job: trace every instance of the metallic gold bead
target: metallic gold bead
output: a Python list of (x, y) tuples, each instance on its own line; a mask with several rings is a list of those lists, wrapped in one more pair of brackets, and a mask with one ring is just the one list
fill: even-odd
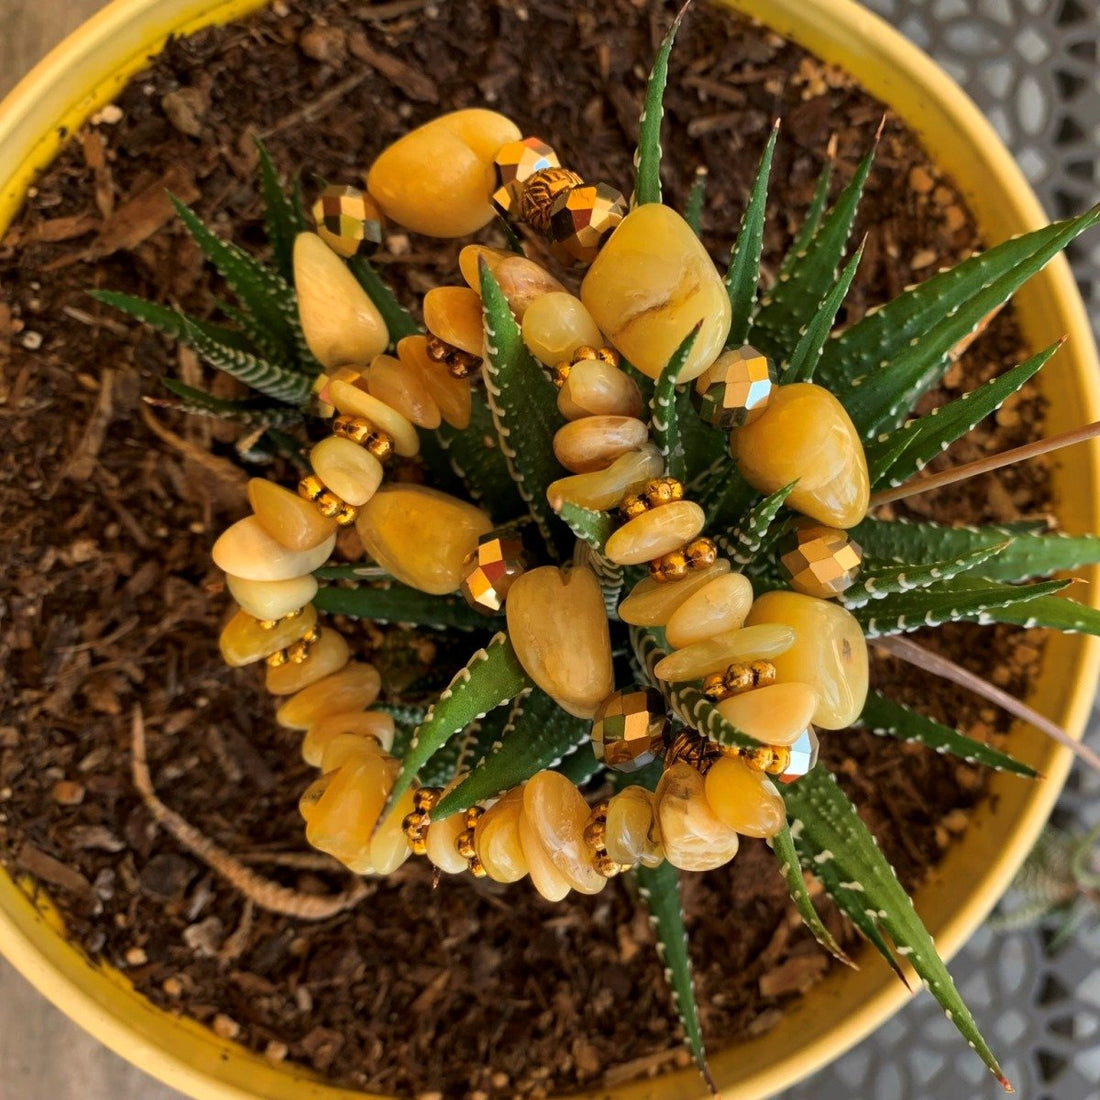
[(393, 457), (395, 444), (393, 438), (387, 433), (378, 428), (369, 433), (363, 445), (368, 452), (382, 463)]
[(318, 234), (335, 252), (346, 258), (359, 254), (370, 255), (379, 249), (382, 238), (382, 214), (369, 195), (353, 186), (330, 185), (323, 190), (313, 206), (312, 211)]
[(605, 848), (606, 834), (606, 816), (609, 802), (605, 800), (592, 807), (589, 819), (584, 828), (583, 836), (588, 847), (597, 852)]
[(765, 660), (757, 660), (750, 663), (750, 668), (753, 675), (753, 687), (765, 687), (775, 683), (777, 675), (777, 668), (772, 662)]
[(464, 379), (469, 377), (477, 371), (481, 363), (481, 359), (450, 344), (433, 335), (429, 335), (427, 340), (426, 349), (427, 354), (433, 361), (445, 364), (453, 378)]
[(790, 760), (778, 776), (780, 783), (791, 783), (805, 775), (815, 767), (819, 753), (819, 741), (813, 726), (808, 726), (788, 750)]
[(487, 872), (480, 858), (476, 854), (468, 859), (468, 868), (471, 874), (476, 878), (483, 878), (487, 876)]
[(593, 185), (580, 185), (558, 194), (551, 207), (549, 219), (549, 235), (554, 253), (561, 260), (589, 264), (595, 259), (602, 244), (624, 218), (628, 209), (627, 200), (621, 192), (606, 183), (600, 183)]
[(324, 484), (316, 476), (311, 474), (304, 477), (300, 480), (298, 488), (299, 494), (305, 499), (312, 502), (316, 502), (326, 491)]
[(264, 630), (272, 630), (275, 628), (279, 621), (278, 619), (266, 619), (262, 620), (257, 620), (259, 627)]
[(493, 159), (495, 186), (491, 201), (495, 209), (504, 217), (514, 217), (518, 212), (524, 182), (535, 173), (548, 168), (560, 167), (560, 162), (554, 149), (537, 137), (529, 136), (517, 141), (507, 143), (498, 150)]
[(301, 664), (309, 658), (312, 647), (320, 639), (320, 630), (312, 627), (309, 631), (285, 650), (286, 658), (290, 663)]
[(273, 668), (280, 667), (288, 662), (287, 650), (280, 650), (271, 654), (265, 659), (265, 663), (268, 667)]
[(714, 762), (724, 755), (722, 747), (692, 729), (681, 729), (669, 745), (665, 755), (665, 765), (666, 769), (676, 763), (686, 763), (705, 775)]
[(552, 380), (557, 387), (561, 388), (569, 376), (572, 366), (572, 362), (564, 360), (554, 365), (551, 369), (551, 376)]
[(426, 786), (422, 786), (416, 790), (413, 800), (414, 809), (418, 812), (429, 814), (442, 796), (442, 788)]
[(649, 509), (649, 505), (643, 497), (637, 493), (630, 493), (624, 497), (619, 506), (619, 513), (625, 520), (629, 520), (641, 515)]
[(334, 517), (338, 526), (349, 526), (354, 523), (358, 516), (358, 508), (344, 502)]
[(572, 364), (574, 365), (583, 360), (598, 360), (618, 368), (622, 362), (618, 352), (613, 348), (602, 346), (598, 348), (588, 345), (580, 345), (574, 351), (572, 357)]
[(484, 815), (485, 811), (481, 806), (474, 805), (468, 808), (465, 812), (464, 817), (465, 825), (468, 830), (474, 830), (479, 819)]
[(329, 491), (325, 490), (313, 500), (320, 514), (328, 518), (334, 518), (340, 511), (343, 506), (343, 502), (337, 497)]
[(415, 811), (405, 816), (402, 821), (402, 828), (405, 834), (406, 840), (412, 852), (417, 855), (426, 855), (426, 837), (425, 833), (428, 823), (427, 815), (422, 812)]
[(522, 542), (517, 536), (491, 533), (482, 537), (476, 549), (464, 560), (461, 592), (467, 603), (474, 609), (486, 615), (496, 614), (501, 611), (511, 586), (525, 570), (527, 559)]
[(723, 353), (707, 371), (693, 391), (697, 407), (702, 418), (720, 430), (731, 430), (751, 422), (763, 412), (769, 401), (776, 384), (775, 370), (769, 359), (750, 345), (745, 345), (740, 348)]
[(345, 414), (341, 414), (335, 418), (332, 424), (332, 433), (339, 437), (346, 438), (360, 445), (364, 445), (374, 428), (370, 421), (363, 418)]
[(780, 774), (787, 769), (790, 759), (790, 750), (783, 746), (762, 746), (751, 750), (742, 750), (739, 754), (744, 763), (755, 770), (774, 775)]
[(668, 723), (667, 710), (664, 698), (656, 689), (639, 687), (613, 693), (599, 707), (593, 720), (591, 735), (592, 750), (597, 759), (611, 768), (622, 773), (633, 773), (645, 767), (663, 754)]
[(603, 878), (612, 878), (629, 869), (629, 866), (620, 864), (611, 859), (605, 850), (599, 850), (593, 857), (593, 867)]
[(779, 541), (778, 550), (781, 567), (787, 573), (791, 587), (796, 591), (821, 599), (827, 599), (839, 596), (853, 584), (858, 575), (863, 555), (862, 548), (844, 530), (814, 523), (798, 523)]
[(683, 485), (676, 479), (668, 476), (651, 479), (642, 488), (641, 493), (650, 509), (682, 500), (684, 495)]
[(476, 852), (474, 836), (474, 830), (467, 828), (456, 837), (455, 844), (456, 851), (463, 858), (469, 860), (476, 857)]
[(659, 583), (664, 583), (681, 579), (686, 576), (690, 568), (688, 560), (683, 550), (676, 550), (650, 562), (649, 567), (651, 577)]
[(523, 182), (518, 209), (519, 217), (538, 232), (544, 234), (549, 231), (552, 207), (558, 196), (583, 183), (581, 177), (570, 170), (560, 167), (549, 167), (535, 172)]
[(717, 548), (712, 539), (701, 537), (692, 540), (685, 546), (683, 552), (690, 568), (695, 569), (703, 569), (713, 565), (717, 558)]

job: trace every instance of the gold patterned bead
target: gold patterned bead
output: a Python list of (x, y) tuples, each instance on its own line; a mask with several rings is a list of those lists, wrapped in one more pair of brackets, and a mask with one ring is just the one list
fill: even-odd
[(628, 207), (626, 198), (620, 191), (605, 182), (592, 185), (580, 185), (558, 194), (552, 203), (549, 219), (549, 233), (553, 252), (562, 261), (589, 264), (594, 261), (603, 243), (625, 217)]
[(560, 167), (560, 162), (553, 148), (537, 137), (529, 136), (520, 140), (507, 143), (501, 147), (493, 157), (495, 187), (491, 200), (493, 206), (504, 218), (517, 215), (524, 182), (537, 172), (550, 168)]
[(439, 787), (422, 786), (416, 790), (414, 797), (414, 807), (417, 812), (429, 814), (441, 797), (443, 792)]
[(764, 660), (757, 660), (750, 663), (754, 679), (754, 687), (770, 686), (776, 682), (777, 674), (776, 666), (772, 662)]
[(354, 186), (329, 185), (321, 192), (312, 209), (318, 235), (340, 256), (349, 258), (357, 254), (370, 255), (379, 249), (382, 238), (382, 212), (369, 196)]
[(651, 763), (663, 753), (668, 721), (664, 696), (654, 688), (635, 688), (613, 693), (600, 706), (595, 715), (591, 731), (591, 744), (596, 759), (622, 774), (636, 772)]
[(665, 757), (665, 767), (666, 771), (677, 763), (685, 763), (705, 775), (715, 761), (725, 755), (721, 746), (691, 729), (682, 729), (673, 739), (669, 745)]
[(477, 856), (476, 855), (474, 832), (473, 828), (467, 828), (458, 835), (455, 841), (455, 846), (456, 850), (461, 857), (468, 860)]
[(464, 818), (467, 830), (474, 830), (480, 818), (484, 815), (485, 811), (483, 807), (476, 805), (470, 807), (465, 811)]
[(859, 572), (863, 554), (862, 549), (845, 530), (814, 523), (798, 523), (780, 542), (778, 548), (780, 564), (788, 575), (791, 587), (798, 592), (821, 599), (827, 599), (839, 596), (853, 584)]
[(687, 575), (691, 567), (683, 550), (676, 550), (649, 563), (650, 576), (659, 583), (666, 583), (681, 579)]
[(544, 234), (549, 231), (552, 209), (558, 196), (584, 183), (582, 178), (571, 170), (560, 167), (549, 167), (535, 172), (523, 182), (518, 209), (519, 217), (538, 232)]
[(684, 548), (684, 555), (691, 569), (704, 569), (714, 564), (717, 559), (717, 547), (713, 541), (705, 536), (691, 540)]
[(476, 549), (464, 560), (461, 587), (462, 596), (473, 609), (487, 615), (496, 614), (502, 610), (510, 587), (526, 568), (526, 557), (522, 541), (517, 537), (490, 534), (481, 538)]
[(740, 348), (724, 352), (697, 382), (692, 395), (702, 418), (720, 430), (731, 430), (745, 425), (760, 416), (768, 404), (776, 385), (774, 368), (769, 359), (750, 345), (745, 345)]

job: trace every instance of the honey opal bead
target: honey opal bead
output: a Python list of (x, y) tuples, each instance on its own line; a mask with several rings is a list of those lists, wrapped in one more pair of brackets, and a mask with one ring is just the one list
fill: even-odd
[(738, 833), (716, 816), (706, 797), (703, 775), (686, 763), (679, 762), (666, 769), (655, 792), (659, 830), (666, 860), (674, 866), (687, 871), (705, 871), (721, 866), (733, 859), (739, 848)]
[(544, 847), (526, 813), (520, 814), (519, 825), (519, 834), (523, 858), (526, 863), (532, 884), (541, 896), (552, 902), (560, 901), (570, 892), (571, 884), (562, 872), (558, 870)]
[(567, 423), (554, 434), (553, 447), (555, 455), (562, 466), (574, 473), (583, 473), (604, 469), (623, 453), (642, 448), (648, 440), (648, 426), (642, 421), (633, 417), (611, 416), (597, 416)]
[(596, 871), (592, 862), (592, 854), (584, 838), (584, 829), (589, 817), (589, 807), (575, 785), (561, 773), (545, 770), (537, 773), (524, 786), (523, 813), (533, 832), (552, 863), (573, 889), (585, 894), (599, 894), (608, 880)]
[(521, 879), (529, 872), (520, 839), (520, 822), (523, 812), (523, 788), (514, 788), (505, 794), (479, 818), (475, 832), (476, 852), (490, 879), (503, 883), (511, 883)]
[(317, 546), (331, 537), (337, 529), (335, 520), (322, 516), (315, 505), (283, 487), (263, 478), (251, 478), (248, 483), (248, 497), (256, 517), (267, 533), (281, 544), (291, 550), (304, 551)]
[(720, 714), (737, 729), (767, 745), (791, 746), (811, 723), (817, 702), (817, 695), (808, 684), (793, 681), (774, 684), (734, 695), (715, 704)]
[(527, 571), (512, 583), (505, 606), (509, 639), (525, 672), (564, 709), (578, 718), (592, 718), (601, 702), (614, 691), (610, 633), (600, 585), (593, 571), (583, 566), (561, 570), (553, 566), (544, 566)]
[(618, 565), (639, 565), (670, 552), (693, 538), (702, 530), (706, 518), (703, 509), (692, 501), (680, 500), (647, 510), (618, 528), (607, 540), (605, 551), (607, 557)]
[(418, 453), (419, 439), (415, 428), (409, 420), (392, 408), (358, 387), (342, 380), (334, 380), (329, 387), (332, 403), (340, 413), (363, 418), (390, 436), (394, 442), (394, 449), (399, 456), (410, 457)]
[(502, 261), (510, 257), (517, 256), (515, 252), (477, 243), (463, 246), (459, 254), (459, 266), (463, 279), (469, 287), (480, 294), (480, 264), (483, 259), (494, 274)]
[(621, 865), (634, 866), (640, 863), (647, 867), (656, 867), (664, 858), (657, 825), (655, 801), (651, 792), (640, 786), (627, 786), (609, 799), (606, 816), (605, 849), (610, 858)]
[(215, 564), (226, 573), (249, 581), (282, 581), (301, 577), (314, 571), (327, 561), (335, 544), (335, 533), (309, 550), (294, 551), (284, 546), (270, 535), (256, 516), (249, 516), (230, 526), (216, 541), (212, 550), (212, 557)]
[(415, 232), (442, 238), (462, 237), (479, 230), (496, 216), (489, 200), (494, 186), (493, 156), (502, 144), (520, 139), (520, 132), (510, 120), (495, 112), (482, 109), (465, 109), (440, 116), (406, 135), (382, 152), (371, 167), (367, 177), (367, 189), (389, 219)]
[(693, 680), (724, 669), (730, 664), (761, 659), (772, 660), (793, 646), (796, 636), (795, 630), (783, 624), (770, 623), (764, 625), (750, 626), (721, 633), (673, 652), (658, 662), (654, 671), (658, 678), (672, 682)]
[(868, 689), (868, 658), (866, 642), (860, 624), (846, 609), (835, 603), (796, 593), (778, 591), (767, 593), (756, 600), (746, 620), (747, 624), (786, 624), (795, 630), (798, 639), (787, 651), (773, 658), (779, 682), (800, 681), (810, 685), (818, 697), (812, 723), (828, 730), (848, 727), (862, 712)]
[(279, 621), (271, 628), (265, 629), (259, 620), (240, 609), (229, 621), (220, 633), (219, 646), (223, 660), (229, 667), (241, 667), (260, 660), (298, 640), (317, 623), (317, 613), (313, 606), (309, 605), (293, 618)]
[(320, 720), (340, 713), (361, 711), (375, 702), (380, 690), (382, 677), (372, 664), (350, 661), (342, 670), (307, 687), (284, 702), (277, 710), (276, 720), (279, 725), (293, 729), (306, 730)]
[(377, 738), (382, 748), (387, 751), (392, 747), (395, 734), (395, 726), (392, 716), (380, 711), (365, 711), (363, 712), (334, 714), (320, 719), (307, 730), (302, 743), (302, 756), (305, 762), (316, 767), (321, 766), (325, 749), (329, 742), (338, 736), (346, 734)]
[(769, 839), (782, 829), (786, 821), (785, 803), (775, 787), (764, 774), (753, 770), (741, 760), (734, 757), (726, 756), (714, 762), (704, 780), (706, 798), (714, 815), (726, 825), (741, 835)]
[(301, 233), (296, 238), (293, 250), (294, 279), (302, 330), (310, 351), (327, 369), (349, 364), (366, 364), (385, 349), (389, 341), (389, 334), (381, 314), (345, 264), (315, 233)]
[(552, 482), (547, 488), (547, 498), (552, 508), (559, 512), (566, 501), (593, 510), (607, 510), (618, 506), (631, 488), (661, 474), (664, 468), (664, 461), (655, 445), (647, 444), (641, 448), (629, 451), (615, 459), (606, 469), (565, 477)]
[(683, 579), (665, 583), (658, 582), (649, 576), (640, 580), (619, 606), (619, 616), (624, 622), (639, 626), (662, 626), (669, 622), (674, 613), (692, 596), (717, 578), (730, 573), (731, 564), (727, 559), (719, 558), (714, 564), (705, 569), (688, 573)]
[(672, 209), (659, 203), (647, 203), (632, 210), (611, 234), (583, 280), (580, 296), (599, 328), (634, 366), (655, 380), (676, 350), (697, 324), (703, 324), (678, 380), (684, 382), (694, 379), (712, 364), (724, 346), (732, 322), (729, 295), (709, 255), (688, 223)]
[(466, 828), (463, 814), (457, 813), (445, 819), (431, 822), (426, 835), (426, 848), (425, 855), (434, 866), (446, 874), (460, 874), (468, 869), (468, 861), (457, 851), (456, 844), (457, 838)]
[(667, 642), (674, 648), (681, 648), (710, 637), (742, 626), (753, 600), (752, 585), (743, 574), (730, 572), (713, 578), (684, 600), (669, 618), (665, 626)]
[(761, 492), (772, 493), (792, 482), (798, 482), (786, 501), (788, 506), (827, 525), (844, 529), (856, 526), (865, 516), (869, 501), (870, 485), (865, 453), (857, 431), (843, 406), (829, 391), (811, 382), (776, 387), (764, 412), (751, 423), (731, 433), (730, 449), (744, 478)]
[(408, 788), (396, 801), (377, 826), (370, 841), (369, 858), (376, 874), (381, 875), (391, 874), (409, 858), (411, 851), (407, 841), (403, 825), (404, 818), (413, 811), (415, 791)]
[(479, 358), (484, 354), (484, 325), (481, 299), (477, 292), (467, 287), (448, 286), (430, 289), (423, 299), (424, 322), (429, 332), (444, 342)]
[(638, 385), (622, 370), (599, 359), (586, 359), (574, 364), (559, 391), (557, 402), (559, 410), (569, 421), (587, 416), (612, 415), (640, 418), (645, 406)]
[(344, 667), (348, 660), (350, 651), (346, 641), (338, 631), (331, 629), (323, 629), (320, 638), (310, 647), (308, 659), (299, 663), (291, 662), (275, 667), (267, 667), (265, 682), (266, 691), (274, 695), (292, 695)]
[(401, 582), (436, 596), (458, 591), (463, 577), (463, 562), (476, 548), (480, 537), (492, 529), (493, 525), (487, 514), (475, 506), (450, 495), (419, 485), (397, 484), (381, 488), (359, 512), (356, 527), (367, 553), (380, 565)]
[(537, 263), (525, 257), (512, 254), (493, 269), (493, 274), (517, 320), (521, 322), (525, 320), (527, 312), (534, 303), (547, 295), (566, 292), (564, 285)]
[(383, 470), (380, 462), (370, 452), (349, 439), (336, 436), (329, 436), (314, 446), (310, 454), (310, 462), (317, 476), (330, 491), (350, 505), (358, 507), (364, 504), (374, 495), (382, 480)]
[(427, 338), (421, 334), (403, 338), (397, 345), (397, 355), (407, 370), (415, 370), (420, 376), (429, 395), (439, 410), (442, 419), (452, 426), (463, 430), (469, 424), (472, 410), (471, 389), (469, 382), (452, 376), (446, 364), (433, 360), (427, 353)]
[(433, 429), (439, 427), (442, 419), (440, 409), (432, 397), (424, 378), (418, 370), (410, 369), (397, 358), (387, 355), (380, 355), (373, 360), (367, 375), (367, 388), (369, 393), (396, 410), (417, 426)]
[(307, 575), (280, 581), (263, 581), (247, 580), (237, 576), (227, 575), (226, 580), (230, 593), (242, 609), (257, 619), (270, 620), (279, 619), (304, 607), (311, 602), (318, 589), (318, 583), (313, 576)]
[(583, 345), (598, 347), (604, 343), (603, 335), (581, 300), (563, 290), (543, 295), (529, 304), (523, 317), (522, 334), (525, 345), (534, 357), (547, 366), (553, 366), (564, 360), (569, 360), (577, 348)]

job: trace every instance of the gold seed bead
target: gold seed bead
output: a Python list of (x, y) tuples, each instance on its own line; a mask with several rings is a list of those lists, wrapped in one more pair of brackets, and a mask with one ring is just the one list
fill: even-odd
[(468, 868), (471, 874), (476, 878), (483, 878), (487, 876), (487, 872), (480, 858), (475, 854), (468, 858)]
[(606, 878), (612, 878), (629, 869), (629, 866), (620, 864), (611, 859), (605, 850), (598, 850), (593, 859), (593, 867), (597, 873)]
[(279, 667), (288, 662), (287, 654), (285, 650), (281, 650), (269, 655), (265, 660), (265, 664), (269, 667), (274, 668)]
[(758, 660), (748, 663), (732, 663), (722, 672), (710, 674), (704, 678), (703, 687), (704, 694), (711, 699), (717, 701), (760, 687), (769, 686), (776, 681), (776, 667), (771, 661)]
[(474, 829), (468, 828), (456, 836), (455, 845), (456, 850), (461, 857), (468, 860), (477, 856), (474, 839)]
[(713, 541), (705, 536), (691, 540), (684, 548), (684, 553), (690, 568), (701, 569), (711, 566), (717, 559), (717, 546)]
[(309, 628), (299, 639), (289, 646), (268, 656), (265, 660), (268, 667), (275, 668), (290, 663), (300, 664), (307, 660), (314, 644), (319, 640), (321, 633), (320, 628), (315, 626)]
[(761, 748), (749, 750), (741, 750), (739, 754), (742, 760), (751, 768), (772, 775), (779, 775), (786, 771), (790, 761), (791, 753), (789, 747), (777, 746), (762, 746)]
[(776, 682), (777, 671), (776, 667), (772, 662), (763, 660), (752, 661), (750, 666), (754, 677), (754, 686), (759, 687), (769, 686)]
[(427, 814), (415, 811), (403, 817), (402, 828), (411, 851), (417, 855), (424, 855), (426, 851), (426, 839), (425, 832), (427, 825)]
[(649, 563), (650, 576), (659, 583), (665, 583), (681, 579), (686, 576), (691, 567), (683, 550), (675, 550)]
[(273, 630), (279, 623), (289, 621), (298, 618), (303, 614), (304, 608), (298, 608), (277, 619), (257, 619), (258, 626), (264, 630)]
[(531, 225), (537, 232), (545, 234), (549, 231), (551, 211), (555, 199), (559, 194), (583, 183), (582, 178), (571, 170), (559, 167), (550, 167), (534, 173), (523, 182), (518, 211), (521, 219)]
[(626, 495), (623, 499), (619, 507), (619, 513), (623, 519), (628, 520), (638, 517), (648, 510), (649, 506), (644, 497), (637, 493), (632, 492)]
[(604, 800), (592, 807), (589, 819), (584, 829), (584, 840), (593, 851), (598, 853), (605, 848), (606, 834), (606, 817), (609, 805), (608, 801)]
[(424, 786), (417, 789), (414, 795), (414, 809), (418, 812), (429, 814), (442, 796), (443, 788)]
[(551, 374), (552, 380), (557, 387), (561, 388), (569, 377), (573, 364), (571, 361), (563, 360), (551, 368)]
[(474, 805), (467, 809), (464, 816), (465, 823), (467, 830), (475, 830), (478, 821), (483, 815), (485, 811), (481, 806)]
[(459, 379), (469, 378), (478, 368), (481, 362), (480, 358), (462, 350), (433, 335), (429, 335), (426, 344), (426, 352), (429, 358), (436, 362), (446, 365), (452, 377)]
[(600, 360), (613, 367), (619, 367), (621, 362), (620, 354), (612, 347), (602, 346), (598, 348), (589, 345), (581, 345), (574, 350), (572, 357), (572, 364), (574, 365), (584, 360)]
[(334, 419), (332, 426), (332, 432), (336, 436), (348, 439), (357, 444), (364, 445), (371, 434), (375, 429), (372, 423), (366, 419), (346, 414), (341, 414)]
[(308, 475), (300, 481), (298, 489), (299, 495), (314, 504), (323, 517), (334, 519), (339, 526), (346, 526), (354, 522), (358, 514), (358, 509), (348, 504), (330, 490), (314, 475)]
[(641, 494), (650, 508), (655, 508), (665, 504), (681, 501), (684, 495), (683, 485), (677, 479), (670, 477), (661, 477), (650, 480), (643, 486)]
[(298, 491), (300, 496), (309, 501), (314, 502), (318, 501), (322, 495), (326, 490), (324, 484), (314, 475), (308, 475), (299, 481)]

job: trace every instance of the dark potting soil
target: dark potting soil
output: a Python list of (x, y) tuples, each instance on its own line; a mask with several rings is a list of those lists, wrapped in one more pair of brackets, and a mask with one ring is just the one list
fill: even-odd
[[(631, 0), (351, 4), (310, 0), (175, 43), (75, 140), (40, 180), (0, 247), (0, 415), (3, 425), (0, 657), (7, 679), (0, 705), (0, 859), (43, 883), (86, 952), (119, 968), (158, 1005), (192, 1016), (276, 1060), (292, 1058), (348, 1085), (423, 1097), (541, 1095), (660, 1071), (686, 1062), (644, 915), (621, 881), (598, 896), (545, 905), (529, 887), (448, 878), (435, 890), (421, 860), (376, 884), (359, 909), (320, 924), (298, 923), (246, 907), (239, 895), (155, 826), (130, 783), (130, 709), (142, 706), (158, 792), (173, 809), (256, 869), (306, 893), (339, 889), (347, 879), (305, 850), (296, 800), (313, 775), (298, 757), (298, 737), (276, 726), (257, 672), (224, 669), (215, 642), (228, 602), (208, 553), (216, 532), (243, 513), (245, 477), (226, 426), (154, 412), (142, 404), (164, 374), (234, 392), (182, 350), (91, 301), (88, 287), (117, 288), (210, 314), (220, 289), (170, 212), (169, 189), (239, 243), (263, 245), (254, 136), (262, 136), (283, 171), (354, 183), (384, 144), (445, 109), (491, 104), (555, 145), (567, 165), (627, 190), (646, 71), (674, 7)], [(664, 131), (666, 200), (681, 210), (697, 164), (710, 170), (703, 235), (723, 263), (767, 132), (781, 116), (766, 253), (769, 274), (796, 230), (831, 142), (839, 190), (871, 143), (883, 111), (845, 76), (763, 30), (701, 6), (689, 16), (675, 50)], [(683, 879), (703, 1024), (711, 1049), (768, 1027), (829, 965), (796, 918), (766, 845), (748, 840), (729, 869)], [(985, 783), (979, 770), (921, 749), (849, 731), (824, 735), (824, 751), (909, 887), (922, 881), (965, 822)], [(972, 221), (955, 191), (896, 120), (889, 117), (856, 232), (869, 235), (848, 318), (979, 247)], [(911, 502), (909, 511), (945, 520), (1006, 521), (1043, 515), (1050, 502), (1044, 471), (1034, 464)], [(1042, 646), (1034, 632), (960, 626), (926, 639), (1013, 692), (1026, 692)], [(983, 738), (1006, 729), (1003, 715), (909, 668), (876, 660), (874, 682)], [(390, 233), (382, 261), (405, 300), (457, 278), (457, 246)], [(928, 405), (967, 388), (1022, 357), (1019, 336), (1007, 312), (979, 339)], [(1040, 430), (1041, 406), (1030, 389), (951, 453), (952, 464), (1029, 440)], [(350, 627), (392, 688), (447, 654), (431, 641)], [(340, 552), (351, 561), (361, 551), (346, 534)], [(834, 931), (852, 938), (826, 906)]]

